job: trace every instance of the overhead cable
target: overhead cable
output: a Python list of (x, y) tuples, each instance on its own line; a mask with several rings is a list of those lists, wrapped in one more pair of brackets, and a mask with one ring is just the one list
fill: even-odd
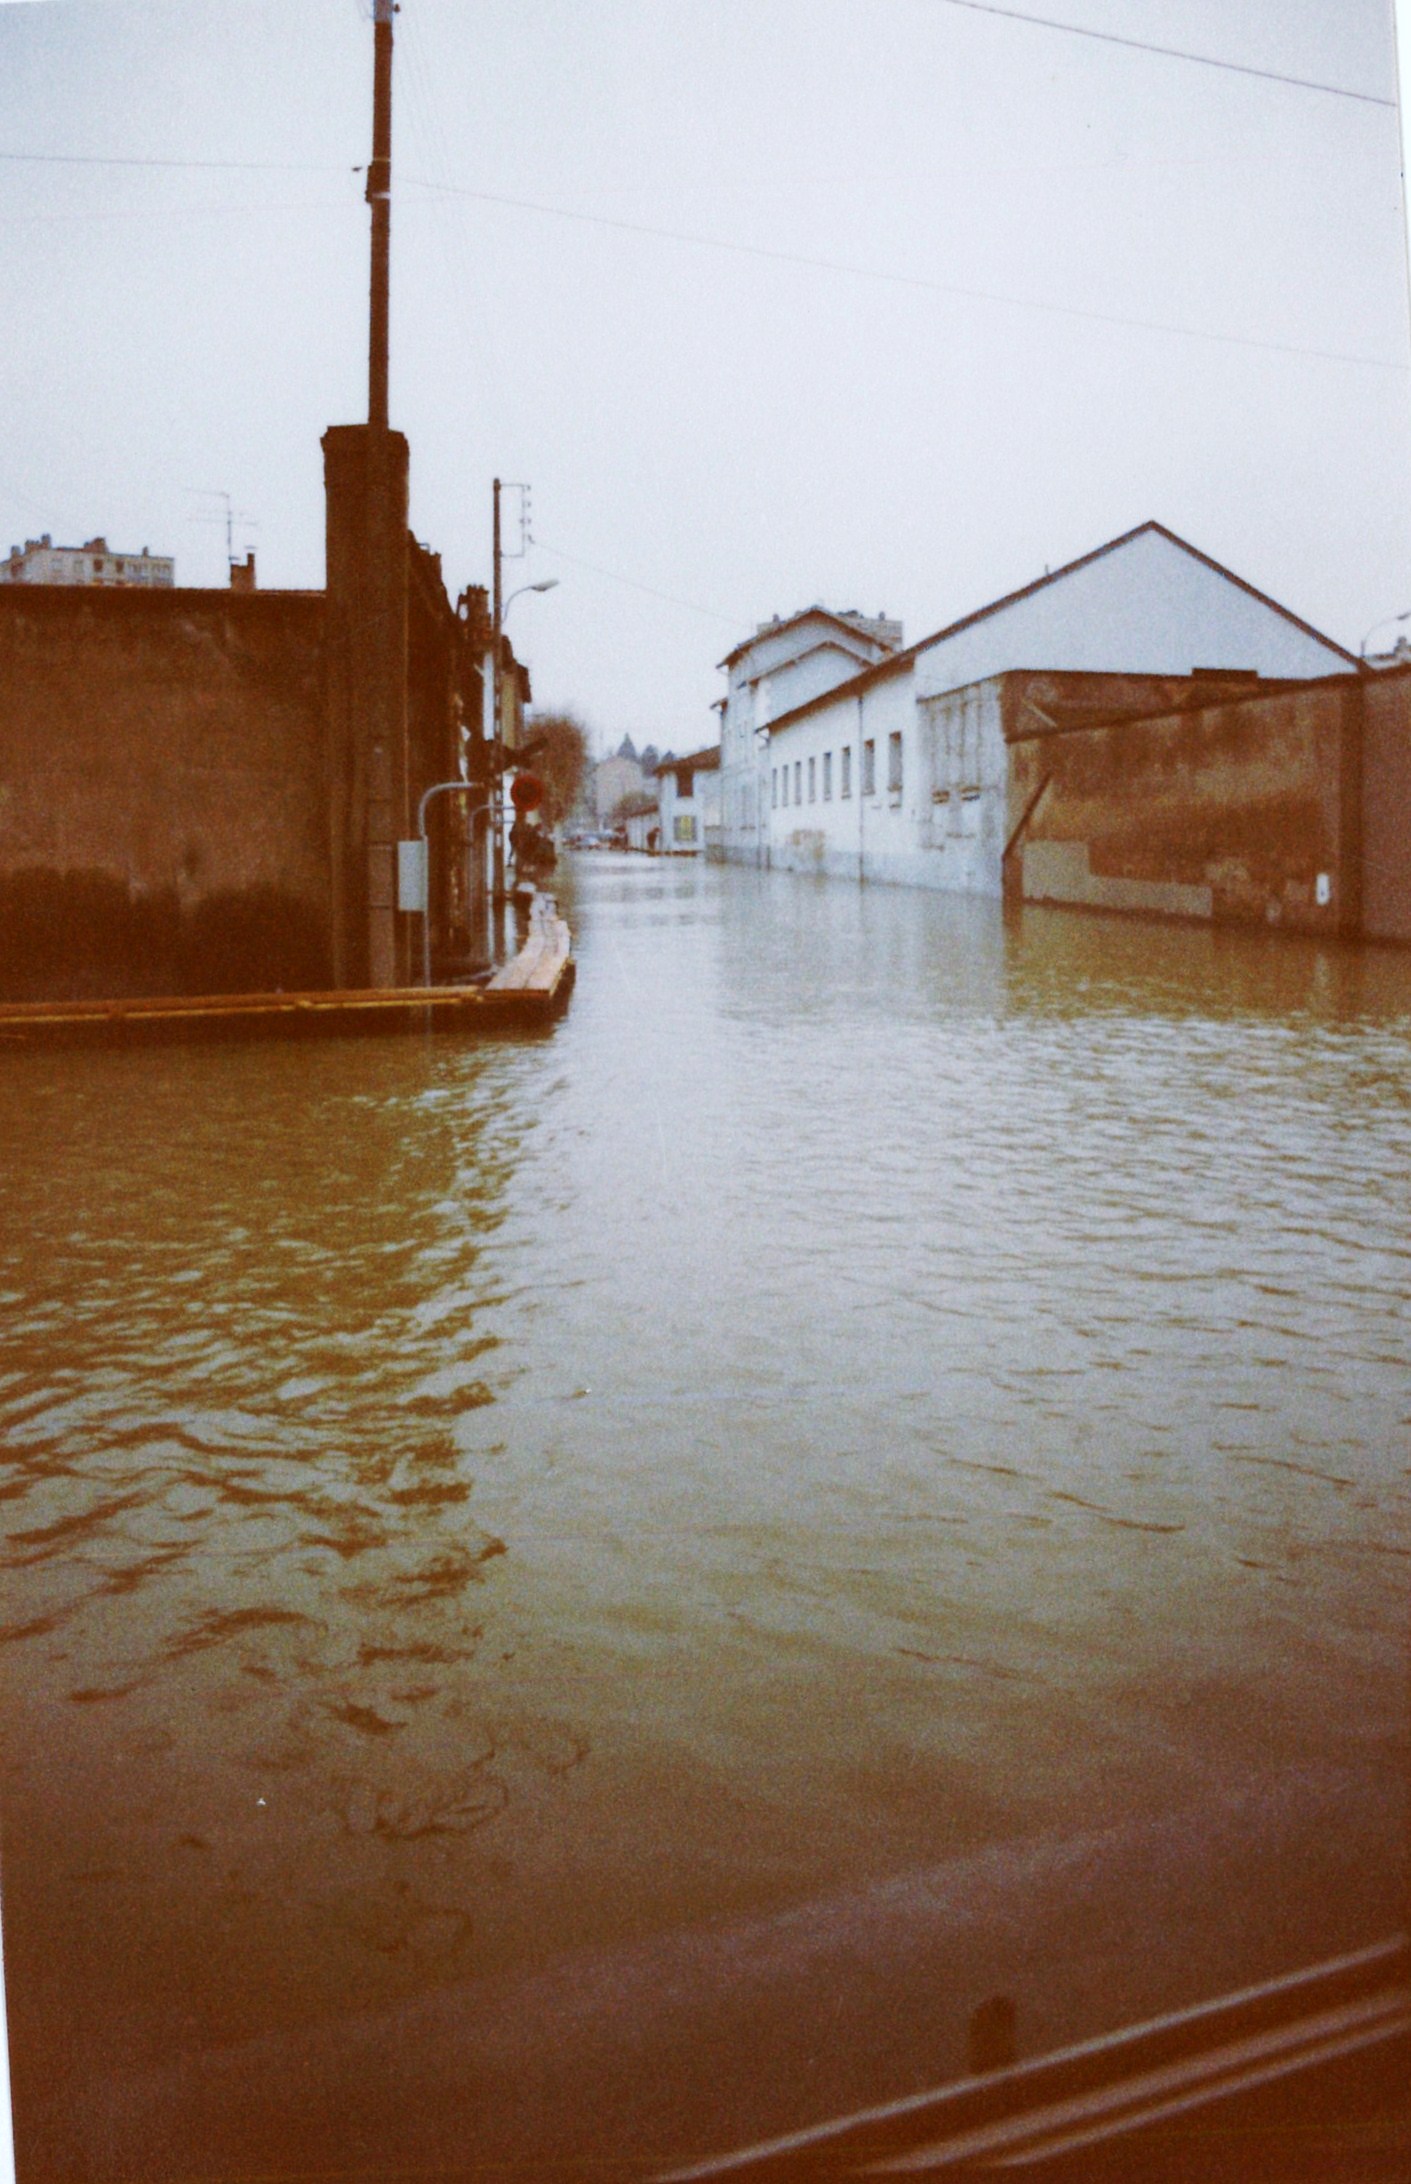
[(292, 172), (339, 175), (361, 171), (360, 167), (307, 162), (189, 159), (156, 157), (77, 155), (0, 150), (0, 161), (17, 163), (250, 172)]
[(1395, 98), (1359, 91), (1313, 79), (1306, 79), (1249, 64), (1240, 63), (1033, 14), (986, 0), (932, 0), (932, 4), (947, 5), (1044, 29), (1138, 51), (1252, 77), (1295, 88), (1393, 109), (1398, 105)]
[[(572, 222), (737, 255), (973, 301), (1002, 304), (1029, 311), (1189, 339), (1403, 373), (1409, 368), (1405, 362), (1144, 318), (957, 284), (862, 264), (658, 226), (490, 192), (445, 185), (447, 194)], [(407, 177), (407, 184), (434, 192), (438, 186)]]
[(533, 542), (536, 548), (562, 561), (581, 568), (614, 582), (735, 629), (741, 627), (741, 618), (728, 616), (716, 610), (704, 607), (640, 581), (621, 574), (547, 544), (536, 536)]

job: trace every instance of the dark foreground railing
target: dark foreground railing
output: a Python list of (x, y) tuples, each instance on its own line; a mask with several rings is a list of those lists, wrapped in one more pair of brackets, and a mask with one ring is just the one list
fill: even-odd
[[(1217, 2173), (1231, 2177), (1398, 2177), (1411, 2172), (1405, 2144), (1388, 2147), (1388, 2159), (1343, 2166), (1325, 2149), (1308, 2165), (1272, 2167), (1258, 2155), (1257, 2137), (1283, 2127), (1286, 2145), (1296, 2145), (1300, 2123), (1330, 2124), (1338, 2080), (1360, 2063), (1376, 2063), (1379, 2092), (1411, 2087), (1411, 1943), (1401, 1938), (1091, 2041), (712, 2160), (673, 2170), (658, 2184), (700, 2184), (739, 2177), (753, 2184), (802, 2184), (802, 2180), (1016, 2174), (1032, 2180), (1102, 2176), (1148, 2177), (1141, 2146), (1158, 2149), (1163, 2135), (1225, 2121), (1227, 2162)], [(1161, 2176), (1211, 2174), (1193, 2163), (1188, 2139), (1184, 2159)], [(1241, 2139), (1233, 2119), (1248, 2115)]]

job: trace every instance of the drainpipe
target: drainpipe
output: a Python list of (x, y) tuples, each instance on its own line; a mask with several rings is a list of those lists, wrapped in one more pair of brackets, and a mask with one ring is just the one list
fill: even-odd
[(859, 885), (865, 884), (865, 810), (863, 789), (864, 783), (864, 742), (863, 695), (860, 691), (856, 699), (858, 732), (856, 780), (859, 820)]

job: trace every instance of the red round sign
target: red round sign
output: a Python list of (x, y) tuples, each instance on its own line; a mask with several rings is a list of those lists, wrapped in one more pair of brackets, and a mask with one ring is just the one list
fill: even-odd
[(511, 785), (511, 800), (516, 810), (525, 813), (535, 810), (543, 802), (543, 783), (534, 774), (524, 773), (516, 776)]

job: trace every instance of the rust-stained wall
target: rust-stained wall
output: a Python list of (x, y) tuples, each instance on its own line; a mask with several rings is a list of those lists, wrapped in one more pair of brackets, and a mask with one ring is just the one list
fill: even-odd
[(1365, 679), (1349, 673), (1304, 685), (1221, 686), (1206, 702), (1203, 690), (1182, 686), (1180, 695), (1133, 689), (1122, 710), (1146, 717), (1103, 717), (1105, 678), (1054, 676), (1015, 674), (1006, 678), (1004, 727), (1011, 754), (1008, 804), (1011, 888), (1028, 899), (1346, 934), (1359, 932), (1362, 919), (1362, 707)]
[(1411, 668), (1377, 675), (1363, 686), (1364, 750), (1363, 931), (1369, 937), (1411, 941)]
[[(0, 999), (310, 989), (403, 981), (421, 972), (421, 919), (394, 907), (394, 843), (411, 830), (422, 787), (460, 771), (468, 631), (447, 600), (438, 558), (409, 537), (402, 517), (385, 582), (369, 579), (363, 482), (357, 472), (365, 428), (330, 432), (330, 591), (298, 593), (0, 586)], [(467, 884), (468, 801), (462, 796), (433, 803), (433, 955), (461, 966), (488, 943)], [(369, 708), (370, 601), (396, 622)], [(402, 509), (406, 442), (392, 435), (397, 464), (394, 514)]]
[(329, 806), (325, 775), (324, 604), (322, 595), (8, 587), (0, 591), (0, 993), (12, 997), (155, 991), (232, 991), (249, 984), (291, 987), (329, 983)]

